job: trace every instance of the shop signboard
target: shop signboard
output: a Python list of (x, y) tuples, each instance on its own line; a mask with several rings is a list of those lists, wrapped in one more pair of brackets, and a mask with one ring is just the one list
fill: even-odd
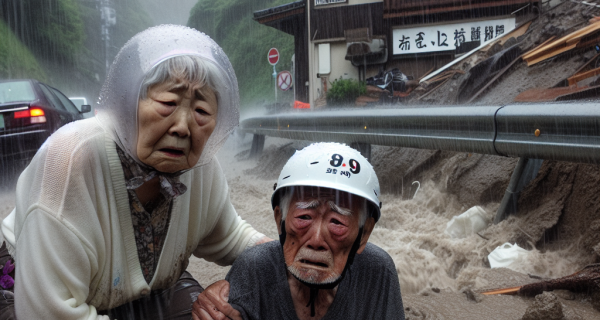
[(484, 44), (504, 35), (511, 31), (515, 28), (515, 17), (490, 20), (472, 21), (450, 24), (425, 25), (407, 28), (401, 28), (393, 29), (393, 55), (426, 53), (455, 50), (462, 44), (468, 42), (477, 42)]

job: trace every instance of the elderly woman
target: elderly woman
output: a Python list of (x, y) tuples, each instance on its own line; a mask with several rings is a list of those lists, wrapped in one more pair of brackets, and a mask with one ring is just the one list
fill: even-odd
[[(196, 283), (184, 274), (190, 254), (227, 266), (247, 247), (269, 240), (240, 218), (230, 203), (227, 184), (215, 154), (238, 122), (239, 101), (236, 78), (227, 57), (216, 43), (200, 32), (182, 26), (161, 26), (146, 30), (132, 38), (121, 50), (114, 61), (100, 96), (97, 117), (73, 123), (60, 129), (47, 140), (19, 179), (16, 194), (16, 209), (2, 222), (2, 231), (8, 249), (16, 264), (14, 292), (17, 319), (94, 319), (159, 317), (174, 304), (183, 303), (183, 310), (170, 310), (184, 315), (202, 289), (188, 291)], [(180, 289), (188, 290), (185, 294), (177, 296)]]

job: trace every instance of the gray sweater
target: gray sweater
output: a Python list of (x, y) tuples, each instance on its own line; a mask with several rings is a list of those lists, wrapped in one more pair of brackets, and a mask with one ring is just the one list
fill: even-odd
[[(241, 312), (244, 319), (258, 320), (281, 319), (297, 320), (288, 282), (282, 250), (279, 241), (273, 241), (246, 250), (236, 260), (226, 278), (231, 284), (229, 300), (232, 306)], [(356, 256), (353, 264), (340, 284), (333, 302), (323, 320), (346, 319), (405, 319), (398, 277), (393, 260), (384, 250), (372, 244), (368, 243), (362, 254)]]

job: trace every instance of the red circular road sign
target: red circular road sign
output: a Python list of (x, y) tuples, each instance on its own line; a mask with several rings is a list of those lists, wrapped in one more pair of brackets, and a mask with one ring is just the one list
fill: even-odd
[(271, 48), (268, 53), (268, 60), (271, 65), (275, 65), (278, 63), (279, 57), (279, 53), (277, 49), (275, 48)]
[(293, 79), (292, 74), (288, 71), (283, 71), (278, 74), (277, 79), (277, 84), (279, 88), (283, 91), (287, 91), (288, 90), (292, 87)]

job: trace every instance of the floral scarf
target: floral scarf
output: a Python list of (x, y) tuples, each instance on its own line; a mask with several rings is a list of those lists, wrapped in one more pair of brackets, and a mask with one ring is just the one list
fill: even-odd
[[(145, 280), (150, 283), (154, 275), (168, 230), (171, 214), (173, 199), (187, 191), (186, 186), (178, 180), (180, 173), (176, 174), (167, 174), (143, 167), (117, 147), (117, 151), (119, 155), (124, 173), (128, 192), (130, 208), (139, 261)], [(142, 204), (136, 194), (135, 189), (139, 188), (143, 183), (152, 179), (157, 176), (160, 178), (160, 188), (161, 195), (145, 204)]]

